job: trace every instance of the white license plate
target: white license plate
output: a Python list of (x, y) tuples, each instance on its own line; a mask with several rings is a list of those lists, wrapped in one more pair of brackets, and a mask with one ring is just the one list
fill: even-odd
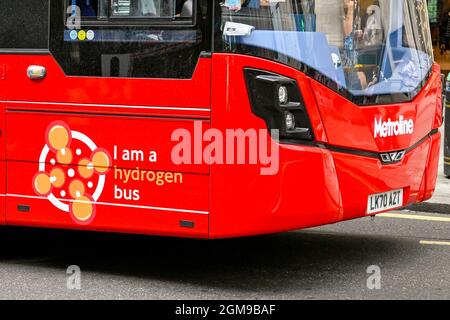
[(395, 190), (387, 192), (369, 195), (368, 199), (367, 210), (367, 214), (371, 214), (384, 211), (391, 209), (396, 208), (403, 206), (403, 189), (398, 189), (400, 190)]

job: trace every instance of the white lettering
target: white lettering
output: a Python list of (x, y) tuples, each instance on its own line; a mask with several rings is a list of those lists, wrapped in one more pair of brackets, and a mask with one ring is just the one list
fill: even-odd
[(389, 117), (388, 121), (384, 121), (380, 118), (375, 120), (374, 127), (374, 136), (375, 138), (379, 137), (384, 138), (394, 136), (398, 136), (403, 135), (412, 134), (414, 130), (414, 123), (412, 119), (405, 120), (401, 114), (398, 121), (392, 121)]

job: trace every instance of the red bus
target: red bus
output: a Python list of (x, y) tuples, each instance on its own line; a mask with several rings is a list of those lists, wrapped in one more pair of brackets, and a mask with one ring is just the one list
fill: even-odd
[(369, 216), (429, 199), (434, 191), (437, 173), (442, 117), (442, 84), (439, 66), (434, 61), (425, 0), (91, 0), (2, 0), (0, 4), (0, 144), (0, 225), (59, 228), (200, 238), (224, 238), (287, 231)]

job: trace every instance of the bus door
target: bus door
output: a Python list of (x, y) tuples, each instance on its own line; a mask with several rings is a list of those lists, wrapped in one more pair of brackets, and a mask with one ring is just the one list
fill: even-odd
[[(203, 237), (208, 235), (209, 166), (184, 160), (182, 165), (180, 158), (191, 152), (191, 145), (180, 151), (180, 141), (190, 142), (210, 126), (210, 92), (211, 64), (205, 27), (208, 14), (203, 1), (149, 0), (85, 0), (11, 1), (9, 5), (40, 3), (48, 8), (49, 20), (48, 49), (45, 53), (22, 52), (4, 57), (8, 68), (6, 108), (7, 136), (6, 154), (8, 165), (7, 220), (9, 224), (57, 227)], [(25, 10), (21, 13), (24, 20), (39, 19)], [(33, 31), (36, 38), (47, 38), (47, 34)]]

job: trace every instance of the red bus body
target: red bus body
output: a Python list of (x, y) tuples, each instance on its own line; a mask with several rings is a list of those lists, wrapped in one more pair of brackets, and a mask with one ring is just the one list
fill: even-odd
[[(0, 54), (0, 182), (0, 225), (44, 227), (212, 239), (280, 232), (322, 225), (366, 216), (368, 195), (403, 188), (403, 205), (429, 200), (435, 188), (441, 135), (437, 130), (442, 124), (441, 80), (439, 67), (434, 64), (431, 75), (418, 95), (410, 102), (360, 107), (298, 70), (267, 59), (232, 53), (214, 53), (200, 57), (191, 79), (161, 79), (67, 76), (51, 53)], [(260, 175), (260, 165), (174, 164), (170, 153), (176, 143), (171, 141), (173, 131), (182, 127), (194, 135), (194, 122), (202, 121), (202, 130), (214, 128), (224, 132), (228, 128), (267, 129), (265, 121), (252, 114), (243, 68), (253, 68), (273, 72), (296, 80), (303, 97), (315, 139), (315, 145), (300, 145), (280, 143), (279, 173), (269, 176)], [(67, 124), (71, 130), (83, 133), (112, 156), (111, 170), (105, 175), (104, 189), (95, 204), (95, 217), (87, 224), (76, 224), (70, 214), (59, 209), (44, 196), (37, 195), (33, 187), (33, 178), (39, 170), (39, 160), (46, 141), (46, 131), (55, 120)], [(374, 139), (374, 118), (395, 119), (400, 115), (412, 119), (415, 125), (413, 134)], [(175, 183), (172, 175), (166, 177), (162, 186), (142, 178), (125, 181), (117, 177), (116, 169), (182, 173), (182, 182)], [(386, 166), (379, 159), (366, 155), (387, 152), (394, 150), (407, 150), (403, 160)], [(47, 71), (46, 78), (36, 81), (26, 76), (30, 65), (44, 66)], [(65, 172), (74, 168), (72, 177), (66, 176), (65, 191), (69, 181), (78, 178), (77, 162), (46, 167), (59, 167)], [(124, 150), (141, 150), (145, 158), (125, 160), (120, 156)], [(139, 190), (139, 200), (128, 200), (119, 195), (134, 190)], [(90, 152), (72, 140), (72, 151), (80, 149), (79, 159)], [(147, 161), (151, 151), (157, 154), (157, 162)]]

